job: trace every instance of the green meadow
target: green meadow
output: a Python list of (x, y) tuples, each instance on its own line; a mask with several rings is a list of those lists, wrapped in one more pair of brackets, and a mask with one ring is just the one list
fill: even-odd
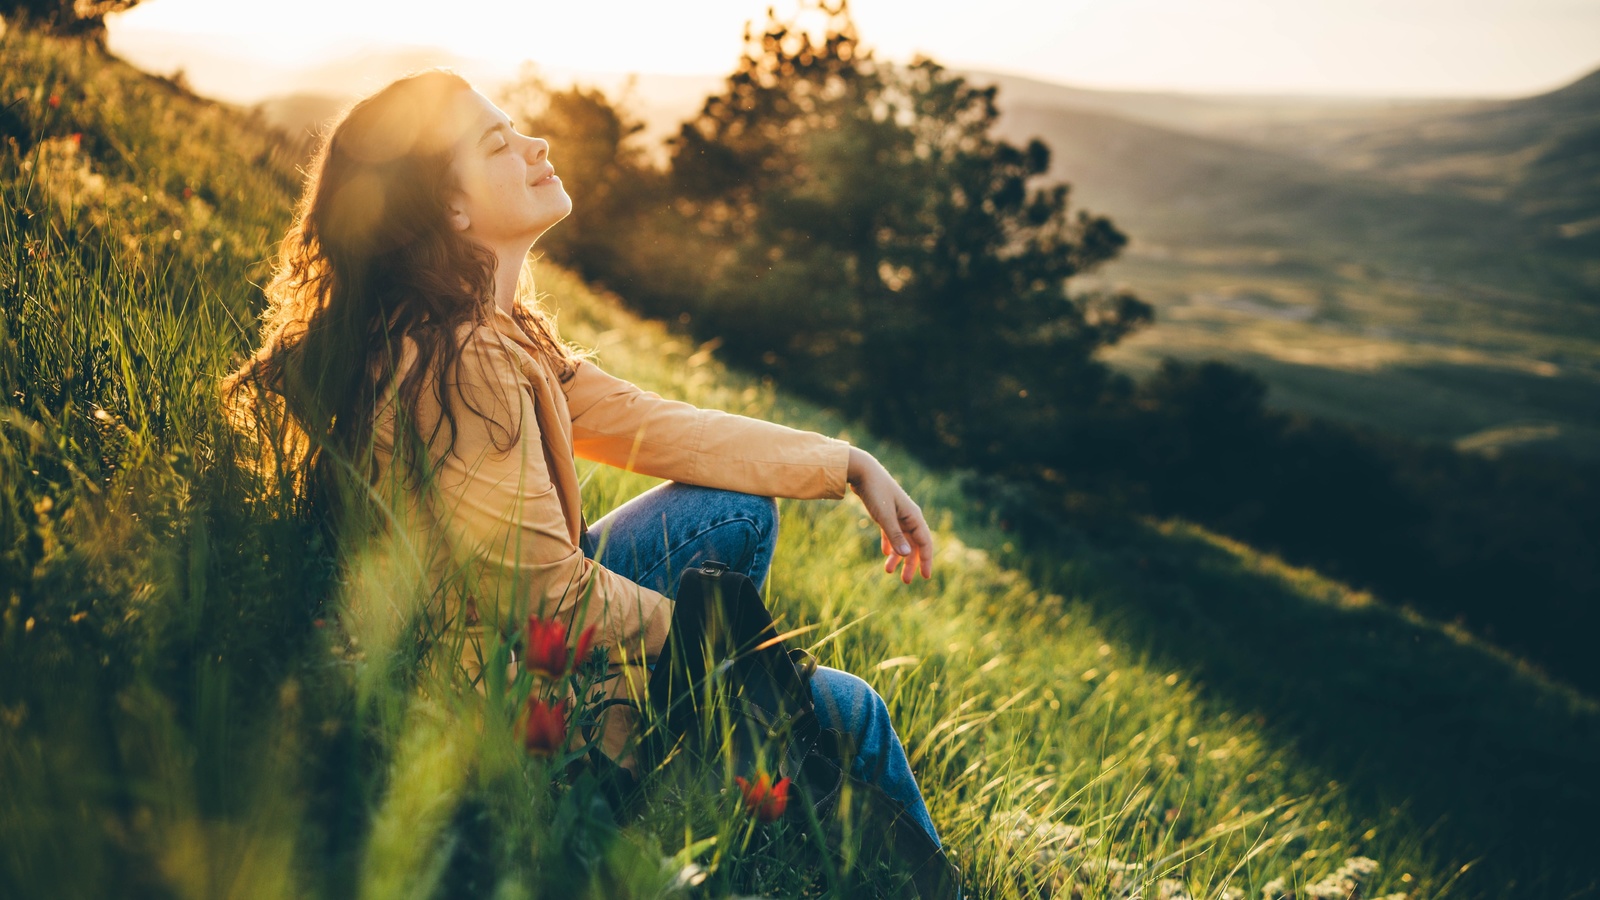
[[(798, 852), (803, 826), (755, 824), (720, 771), (678, 771), (653, 781), (638, 812), (617, 818), (589, 792), (520, 750), (514, 693), (501, 684), (476, 692), (436, 662), (449, 648), (396, 544), (330, 548), (222, 412), (215, 382), (253, 347), (270, 257), (288, 222), (308, 148), (243, 112), (210, 102), (84, 45), (13, 29), (0, 37), (0, 753), (0, 895), (11, 897), (594, 897), (869, 896), (892, 888), (892, 875)], [(1411, 898), (1588, 897), (1600, 890), (1592, 812), (1600, 803), (1600, 707), (1462, 632), (1181, 521), (1145, 521), (1023, 544), (964, 489), (964, 473), (931, 471), (848, 421), (722, 366), (713, 351), (632, 315), (558, 266), (538, 265), (535, 285), (567, 338), (592, 349), (607, 369), (665, 395), (843, 436), (879, 454), (932, 516), (940, 535), (934, 579), (907, 587), (878, 572), (877, 538), (856, 502), (786, 502), (768, 603), (824, 663), (863, 675), (886, 697), (937, 822), (974, 897)], [(585, 472), (587, 512), (593, 517), (650, 485), (645, 478), (597, 467)]]

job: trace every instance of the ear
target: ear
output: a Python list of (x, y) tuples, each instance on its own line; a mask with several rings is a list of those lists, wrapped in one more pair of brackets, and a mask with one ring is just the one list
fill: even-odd
[(451, 191), (446, 197), (446, 216), (451, 227), (458, 232), (465, 232), (471, 227), (471, 221), (466, 209), (465, 197), (457, 191)]

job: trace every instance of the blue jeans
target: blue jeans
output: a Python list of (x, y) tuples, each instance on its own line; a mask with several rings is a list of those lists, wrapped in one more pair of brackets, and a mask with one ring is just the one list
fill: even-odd
[[(778, 522), (776, 502), (770, 498), (668, 482), (644, 493), (592, 524), (580, 542), (585, 555), (628, 579), (672, 597), (681, 572), (710, 558), (750, 577), (759, 589), (768, 573), (777, 538)], [(882, 698), (862, 678), (834, 669), (819, 666), (811, 682), (817, 712), (823, 724), (853, 737), (857, 753), (851, 774), (875, 785), (902, 804), (937, 845), (940, 841)]]

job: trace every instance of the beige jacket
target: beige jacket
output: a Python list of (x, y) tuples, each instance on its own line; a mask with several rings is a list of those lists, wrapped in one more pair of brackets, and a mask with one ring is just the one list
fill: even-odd
[[(512, 618), (532, 612), (569, 621), (573, 638), (588, 624), (599, 625), (597, 643), (611, 647), (613, 657), (637, 664), (661, 651), (670, 626), (672, 601), (585, 558), (577, 543), (585, 528), (575, 456), (669, 480), (760, 495), (806, 499), (844, 496), (850, 445), (825, 436), (666, 399), (610, 375), (588, 361), (580, 361), (564, 382), (542, 361), (538, 349), (510, 315), (497, 309), (491, 324), (475, 327), (464, 346), (457, 389), (455, 442), (437, 473), (426, 516), (440, 531), (453, 561), (471, 560), (480, 578), (466, 614), (506, 634), (520, 625)], [(375, 441), (381, 472), (392, 460), (393, 406), (376, 420)], [(625, 673), (628, 682), (643, 681), (640, 670)]]

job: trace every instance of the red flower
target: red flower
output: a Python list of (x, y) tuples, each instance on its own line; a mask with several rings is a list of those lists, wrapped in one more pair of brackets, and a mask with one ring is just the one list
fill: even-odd
[(790, 779), (784, 777), (774, 784), (766, 773), (760, 773), (753, 784), (740, 776), (735, 779), (743, 795), (746, 810), (760, 822), (769, 823), (782, 817), (787, 807)]
[(579, 636), (573, 658), (575, 667), (581, 665), (590, 655), (594, 642), (597, 625), (590, 625)]
[(75, 149), (81, 148), (82, 140), (82, 133), (72, 133), (69, 137), (73, 144)]
[(539, 756), (551, 756), (560, 750), (567, 740), (567, 721), (568, 703), (564, 701), (553, 704), (531, 698), (527, 710), (524, 732), (524, 746), (527, 753)]
[(55, 94), (51, 94), (48, 98), (48, 105), (52, 108), (58, 108), (60, 105), (60, 97)]
[(194, 193), (190, 187), (185, 186), (182, 190), (182, 198), (187, 199), (192, 198)]
[(561, 678), (568, 670), (569, 660), (576, 660), (579, 664), (588, 657), (594, 642), (596, 626), (591, 625), (582, 632), (578, 639), (575, 653), (569, 659), (567, 642), (568, 632), (566, 625), (558, 620), (545, 621), (535, 616), (529, 616), (526, 633), (526, 653), (524, 659), (525, 668), (553, 680)]
[(555, 620), (547, 621), (530, 615), (526, 631), (526, 651), (523, 667), (553, 680), (558, 679), (566, 673), (568, 663), (567, 629), (564, 623)]

